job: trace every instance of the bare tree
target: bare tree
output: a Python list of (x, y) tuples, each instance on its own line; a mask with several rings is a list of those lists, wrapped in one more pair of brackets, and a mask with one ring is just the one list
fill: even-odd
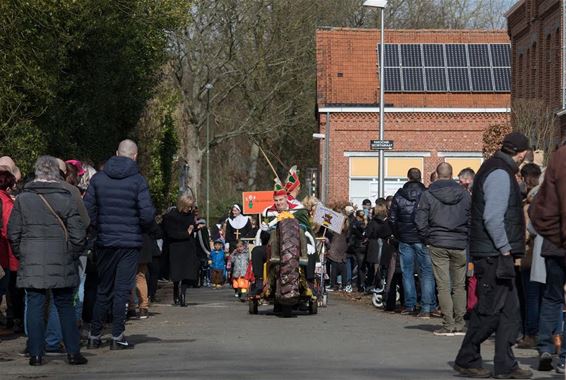
[(559, 130), (556, 126), (556, 116), (552, 109), (543, 100), (535, 99), (516, 99), (512, 105), (512, 117), (511, 117), (513, 129), (522, 133), (529, 137), (531, 144), (535, 149), (544, 151), (547, 158), (557, 144), (559, 137)]

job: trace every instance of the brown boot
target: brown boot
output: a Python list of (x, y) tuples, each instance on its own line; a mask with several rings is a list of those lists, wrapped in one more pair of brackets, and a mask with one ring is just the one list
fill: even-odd
[(526, 336), (517, 344), (517, 348), (522, 349), (532, 349), (536, 348), (537, 344), (537, 340), (536, 336)]

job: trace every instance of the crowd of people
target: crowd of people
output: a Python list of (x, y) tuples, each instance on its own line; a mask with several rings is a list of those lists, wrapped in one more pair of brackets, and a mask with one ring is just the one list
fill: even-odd
[[(438, 317), (443, 319), (442, 326), (433, 332), (437, 336), (465, 336), (454, 367), (461, 375), (480, 378), (493, 376), (491, 372), (482, 367), (480, 345), (494, 333), (496, 337), (494, 377), (499, 378), (531, 378), (533, 372), (519, 367), (513, 352), (513, 346), (522, 349), (539, 349), (539, 370), (563, 373), (566, 356), (566, 343), (561, 344), (565, 333), (563, 321), (565, 272), (564, 258), (565, 232), (560, 219), (563, 208), (558, 185), (565, 147), (555, 153), (548, 168), (533, 162), (528, 139), (519, 133), (512, 133), (504, 138), (501, 150), (484, 162), (477, 174), (469, 167), (458, 173), (456, 182), (451, 164), (441, 163), (433, 174), (429, 188), (424, 187), (420, 170), (415, 168), (408, 170), (408, 180), (394, 196), (377, 199), (374, 206), (367, 198), (360, 209), (353, 205), (338, 205), (334, 208), (348, 216), (348, 222), (342, 234), (334, 234), (329, 240), (327, 260), (330, 277), (329, 290), (369, 292), (379, 289), (385, 295), (384, 310), (427, 319)], [(553, 366), (553, 357), (558, 353), (558, 362)]]
[[(300, 184), (294, 167), (290, 172), (290, 181), (274, 193), (274, 205), (265, 212), (295, 210), (310, 239), (305, 279), (314, 290), (315, 267), (321, 251), (329, 281), (325, 291), (381, 293), (384, 299), (383, 310), (423, 319), (442, 318), (442, 326), (433, 332), (438, 336), (465, 336), (453, 367), (462, 375), (481, 378), (493, 375), (482, 366), (480, 345), (495, 332), (495, 378), (531, 378), (532, 372), (518, 366), (512, 347), (539, 349), (539, 370), (563, 373), (566, 356), (563, 315), (564, 301), (566, 224), (560, 220), (566, 211), (561, 174), (566, 147), (559, 148), (546, 168), (526, 159), (530, 153), (528, 138), (515, 132), (504, 138), (501, 150), (484, 162), (476, 175), (470, 167), (459, 172), (456, 181), (451, 164), (439, 163), (426, 189), (419, 168), (409, 169), (406, 183), (394, 196), (364, 201), (360, 208), (349, 203), (331, 206), (346, 216), (341, 233), (314, 226), (312, 219), (318, 202), (313, 196), (297, 201)], [(137, 167), (137, 146), (132, 140), (123, 140), (116, 153), (97, 170), (81, 161), (42, 156), (35, 162), (33, 178), (25, 181), (11, 157), (0, 157), (0, 301), (6, 299), (5, 329), (26, 333), (28, 340), (22, 354), (29, 356), (29, 365), (42, 365), (45, 354), (67, 354), (68, 364), (87, 364), (87, 360), (80, 352), (81, 327), (85, 333), (87, 349), (101, 349), (105, 324), (111, 322), (110, 350), (133, 349), (125, 334), (126, 318), (148, 319), (150, 303), (157, 300), (158, 279), (165, 278), (173, 282), (173, 304), (187, 307), (187, 289), (192, 286), (233, 287), (235, 297), (245, 301), (262, 290), (269, 227), (243, 214), (240, 204), (232, 205), (229, 217), (210, 227), (200, 215), (193, 198), (185, 194), (161, 216), (157, 217), (147, 183)], [(256, 247), (249, 253), (247, 243), (256, 237)], [(558, 362), (553, 366), (554, 354), (558, 354)]]

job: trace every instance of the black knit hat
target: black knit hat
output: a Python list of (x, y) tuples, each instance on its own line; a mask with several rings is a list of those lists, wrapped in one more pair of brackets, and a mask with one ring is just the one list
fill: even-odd
[(530, 149), (530, 145), (529, 140), (524, 134), (517, 132), (513, 132), (505, 136), (503, 140), (502, 146), (502, 150), (511, 153), (516, 153), (528, 150)]

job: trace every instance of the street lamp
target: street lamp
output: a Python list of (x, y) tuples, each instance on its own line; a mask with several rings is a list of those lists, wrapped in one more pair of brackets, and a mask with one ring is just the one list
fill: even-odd
[[(322, 177), (321, 184), (322, 182), (321, 192), (320, 197), (321, 195), (321, 201), (324, 205), (327, 201), (328, 195), (328, 178), (329, 176), (328, 171), (328, 167), (329, 163), (328, 162), (329, 153), (328, 144), (329, 140), (326, 135), (329, 133), (328, 128), (328, 122), (327, 125), (327, 134), (317, 133), (313, 133), (312, 138), (319, 141), (325, 140), (324, 152), (324, 156), (322, 168)], [(327, 118), (329, 117), (327, 114)]]
[[(380, 107), (379, 130), (379, 138), (382, 142), (384, 139), (384, 56), (385, 52), (384, 39), (384, 10), (387, 5), (387, 0), (366, 0), (363, 4), (364, 7), (379, 8), (380, 10), (380, 46), (381, 46), (379, 70), (380, 70), (380, 96), (379, 103)], [(379, 180), (378, 197), (384, 197), (384, 153), (382, 148), (379, 151), (379, 173), (378, 171)]]
[(210, 216), (210, 158), (210, 102), (210, 93), (214, 86), (210, 83), (208, 83), (204, 86), (207, 92), (206, 123), (206, 174), (206, 215), (207, 225), (210, 226), (211, 225)]

